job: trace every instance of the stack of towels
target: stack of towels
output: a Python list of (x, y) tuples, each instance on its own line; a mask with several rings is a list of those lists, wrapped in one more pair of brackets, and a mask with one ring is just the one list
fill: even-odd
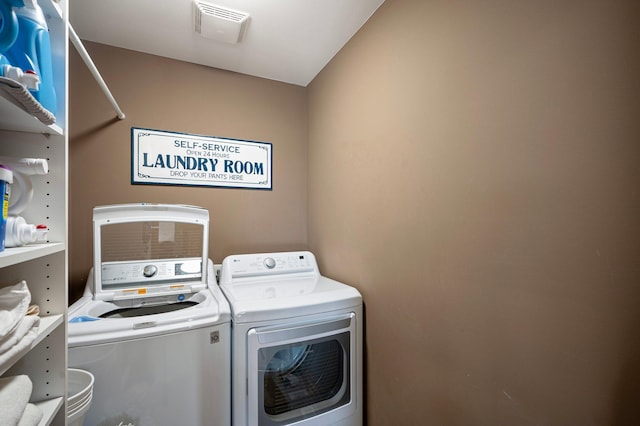
[(30, 350), (31, 344), (37, 336), (40, 319), (34, 306), (30, 307), (31, 296), (25, 280), (11, 286), (0, 288), (0, 375), (13, 365), (17, 360)]
[[(38, 311), (37, 306), (30, 306), (31, 296), (25, 280), (14, 285), (0, 288), (0, 376), (8, 369), (23, 355), (30, 350), (31, 344), (37, 335), (40, 319), (37, 315)], [(37, 425), (43, 417), (42, 410), (30, 402), (33, 386), (29, 377), (25, 375), (17, 375), (6, 377), (0, 377), (0, 426), (18, 426)]]
[(29, 402), (31, 395), (33, 386), (31, 381), (27, 375), (18, 375), (17, 376), (5, 377), (0, 378), (0, 424), (4, 426), (33, 426), (38, 425), (43, 416), (42, 410), (35, 405)]

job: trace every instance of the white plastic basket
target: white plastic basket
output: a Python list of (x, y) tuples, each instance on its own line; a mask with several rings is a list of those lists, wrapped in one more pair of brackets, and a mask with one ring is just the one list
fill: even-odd
[(94, 377), (90, 372), (83, 370), (69, 368), (68, 373), (67, 414), (67, 422), (69, 426), (83, 426), (84, 422), (84, 416), (88, 410), (92, 400), (92, 396)]

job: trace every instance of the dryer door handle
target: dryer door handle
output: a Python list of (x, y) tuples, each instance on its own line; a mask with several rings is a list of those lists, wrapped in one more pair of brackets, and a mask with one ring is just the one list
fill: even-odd
[(355, 313), (348, 313), (350, 314), (327, 321), (302, 324), (295, 324), (283, 326), (267, 327), (252, 330), (255, 334), (260, 344), (266, 344), (304, 338), (307, 339), (315, 337), (320, 337), (320, 335), (333, 334), (339, 331), (349, 329), (355, 317)]

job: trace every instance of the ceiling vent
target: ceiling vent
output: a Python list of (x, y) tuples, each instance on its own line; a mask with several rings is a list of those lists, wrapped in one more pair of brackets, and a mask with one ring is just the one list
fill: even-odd
[(198, 0), (194, 0), (194, 30), (203, 37), (232, 44), (239, 43), (242, 39), (249, 21), (249, 14), (242, 12), (225, 8)]

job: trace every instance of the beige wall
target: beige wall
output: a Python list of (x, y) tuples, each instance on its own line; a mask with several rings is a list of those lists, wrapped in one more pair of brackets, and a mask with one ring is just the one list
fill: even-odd
[[(307, 129), (306, 92), (304, 88), (87, 42), (86, 47), (126, 116), (121, 122), (77, 53), (71, 48), (70, 73), (70, 302), (79, 296), (92, 263), (92, 208), (97, 205), (134, 202), (163, 203), (182, 203), (202, 206), (209, 209), (211, 218), (210, 257), (218, 264), (227, 254), (260, 251), (294, 250), (306, 248), (306, 174), (307, 168), (306, 133)], [(273, 143), (273, 191), (191, 187), (131, 185), (131, 127), (148, 128)]]
[(309, 243), (326, 274), (359, 287), (366, 301), (367, 417), (370, 425), (632, 425), (640, 419), (640, 92), (640, 13), (635, 1), (461, 1), (388, 0), (309, 87)]
[[(360, 288), (366, 302), (366, 412), (369, 425), (634, 425), (640, 416), (640, 192), (640, 106), (639, 11), (632, 1), (498, 1), (472, 2), (389, 0), (307, 89), (90, 43), (85, 44), (128, 118), (120, 122), (75, 52), (71, 54), (70, 239), (71, 300), (81, 289), (91, 262), (91, 210), (95, 205), (128, 202), (177, 202), (207, 206), (212, 215), (211, 256), (217, 262), (230, 253), (300, 249), (308, 246), (316, 253), (325, 274)], [(274, 191), (142, 186), (130, 185), (130, 128), (134, 126), (270, 142), (274, 143)]]

